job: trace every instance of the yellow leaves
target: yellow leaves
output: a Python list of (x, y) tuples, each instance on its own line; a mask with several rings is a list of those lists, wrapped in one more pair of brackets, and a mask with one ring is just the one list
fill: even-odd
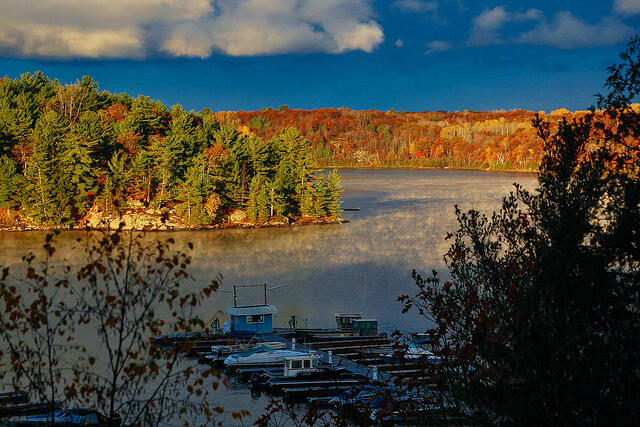
[(241, 137), (248, 137), (252, 135), (255, 135), (250, 129), (247, 125), (242, 125), (237, 127), (237, 131), (241, 134)]
[(222, 125), (231, 124), (236, 124), (240, 123), (240, 120), (236, 112), (228, 111), (221, 111), (219, 112), (213, 114), (213, 115), (218, 122)]
[(220, 207), (222, 206), (222, 200), (220, 196), (214, 192), (208, 197), (208, 198), (204, 206), (205, 210), (210, 218), (214, 219), (218, 216)]

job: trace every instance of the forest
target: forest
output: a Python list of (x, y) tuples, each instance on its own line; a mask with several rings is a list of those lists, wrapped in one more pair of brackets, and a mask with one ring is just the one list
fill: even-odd
[(531, 124), (537, 115), (546, 120), (555, 123), (564, 118), (569, 120), (586, 116), (586, 111), (571, 112), (565, 109), (556, 110), (549, 113), (518, 110), (499, 112), (479, 112), (473, 111), (451, 112), (440, 111), (434, 112), (374, 111), (355, 111), (344, 108), (336, 109), (294, 110), (284, 105), (277, 108), (265, 107), (262, 111), (246, 112), (218, 112), (214, 114), (219, 122), (247, 126), (251, 131), (264, 138), (270, 138), (286, 127), (296, 127), (310, 143), (314, 164), (320, 167), (441, 167), (499, 170), (537, 171), (542, 155), (542, 142)]
[(196, 226), (221, 226), (240, 223), (255, 225), (270, 223), (286, 224), (303, 221), (340, 220), (340, 178), (337, 172), (320, 175), (312, 156), (312, 145), (299, 130), (292, 126), (284, 127), (266, 137), (261, 137), (246, 126), (219, 120), (218, 116), (207, 111), (187, 112), (179, 105), (168, 108), (160, 102), (141, 95), (136, 98), (98, 90), (98, 83), (86, 76), (74, 84), (64, 85), (37, 72), (14, 79), (0, 79), (0, 220), (5, 226), (20, 223), (50, 227), (117, 228), (124, 215), (130, 219), (130, 228), (143, 228), (151, 224), (135, 221), (140, 216), (154, 217), (158, 224), (171, 219), (173, 228)]
[(565, 108), (548, 113), (519, 110), (500, 112), (454, 112), (354, 111), (346, 108), (309, 110), (265, 107), (260, 111), (186, 111), (179, 105), (169, 107), (148, 97), (99, 91), (98, 83), (87, 75), (73, 84), (63, 84), (38, 72), (24, 74), (17, 79), (0, 78), (0, 225), (27, 223), (35, 226), (99, 228), (109, 223), (112, 229), (125, 216), (131, 229), (149, 227), (149, 221), (135, 222), (142, 216), (155, 218), (156, 227), (170, 216), (172, 228), (296, 223), (331, 219), (339, 221), (341, 201), (340, 177), (336, 171), (322, 175), (320, 168), (353, 167), (440, 167), (536, 171), (542, 157), (542, 143), (531, 123), (537, 116), (552, 121), (584, 117), (588, 112), (569, 112)]

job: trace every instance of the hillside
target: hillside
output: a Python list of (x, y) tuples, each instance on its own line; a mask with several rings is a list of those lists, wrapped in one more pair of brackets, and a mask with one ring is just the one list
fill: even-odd
[[(542, 144), (531, 124), (536, 114), (530, 111), (518, 110), (504, 112), (477, 112), (473, 111), (453, 112), (406, 112), (354, 111), (347, 109), (292, 110), (283, 105), (280, 109), (266, 108), (261, 111), (214, 112), (217, 121), (241, 126), (265, 139), (269, 139), (287, 127), (296, 127), (311, 145), (314, 162), (319, 166), (380, 167), (452, 167), (503, 170), (536, 170), (541, 156)], [(571, 113), (564, 108), (547, 114), (540, 112), (541, 117), (554, 123), (561, 119), (584, 116), (586, 112)]]
[[(123, 220), (128, 228), (180, 228), (260, 225), (340, 221), (340, 175), (317, 175), (320, 167), (448, 167), (536, 171), (543, 146), (531, 124), (536, 113), (520, 110), (505, 112), (406, 112), (354, 111), (347, 109), (294, 110), (284, 106), (251, 112), (185, 111), (179, 104), (170, 108), (148, 97), (98, 91), (98, 83), (88, 77), (66, 86), (39, 73), (25, 74), (17, 79), (0, 79), (0, 206), (3, 210), (0, 221), (4, 228), (81, 227), (115, 227)], [(560, 118), (574, 118), (587, 114), (560, 110), (541, 116), (555, 124)]]

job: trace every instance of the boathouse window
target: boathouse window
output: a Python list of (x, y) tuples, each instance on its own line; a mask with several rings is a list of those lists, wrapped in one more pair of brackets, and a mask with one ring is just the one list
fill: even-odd
[(302, 368), (302, 361), (300, 360), (295, 360), (293, 361), (292, 362), (292, 369), (298, 369)]
[(249, 315), (247, 318), (247, 323), (263, 323), (264, 321), (264, 316), (262, 315)]

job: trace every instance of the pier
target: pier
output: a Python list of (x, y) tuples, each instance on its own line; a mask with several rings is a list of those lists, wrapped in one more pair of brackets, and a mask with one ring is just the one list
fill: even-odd
[[(299, 343), (296, 339), (296, 350), (308, 352), (313, 351), (320, 355), (323, 362), (328, 365), (343, 368), (356, 375), (376, 381), (381, 381), (386, 382), (392, 379), (390, 375), (380, 371), (372, 366), (359, 363), (349, 359), (339, 354), (333, 354), (334, 350), (354, 350), (357, 348), (363, 348), (364, 342), (371, 342), (371, 338), (365, 339), (356, 339), (357, 337), (345, 337), (343, 342), (339, 339), (328, 341), (319, 341), (315, 343)], [(288, 348), (292, 348), (293, 343), (291, 339), (275, 334), (268, 337), (269, 340), (283, 342)], [(373, 378), (375, 370), (377, 373), (377, 378)], [(351, 344), (356, 346), (346, 346), (347, 342)], [(385, 343), (389, 343), (389, 340), (384, 339)], [(332, 354), (328, 354), (330, 350)]]

